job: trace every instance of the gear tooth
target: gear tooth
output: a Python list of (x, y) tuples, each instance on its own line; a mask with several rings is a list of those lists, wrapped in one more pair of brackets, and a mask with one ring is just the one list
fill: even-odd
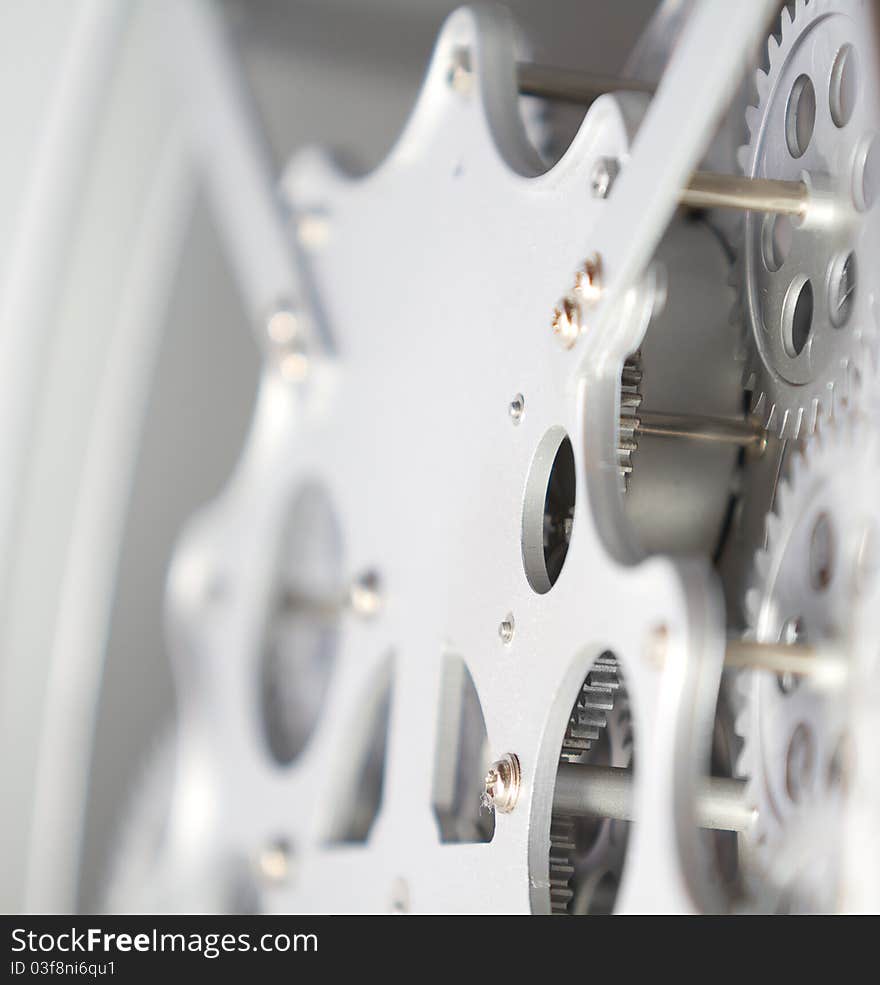
[(771, 426), (774, 422), (773, 418), (775, 415), (775, 425), (777, 429), (778, 436), (784, 440), (797, 437), (796, 433), (792, 433), (792, 428), (793, 422), (790, 410), (786, 408), (779, 414), (776, 413), (778, 409), (774, 404), (773, 412), (770, 422)]
[(817, 427), (820, 413), (820, 403), (818, 398), (813, 398), (810, 404), (807, 420), (807, 426), (809, 433), (815, 432)]
[[(767, 45), (767, 60), (771, 70), (775, 64), (777, 55), (780, 49), (780, 45), (775, 36), (771, 34), (768, 38)], [(762, 72), (758, 72), (758, 77), (763, 76), (765, 83), (765, 87), (763, 91), (759, 90), (762, 100), (766, 95), (766, 81), (768, 76)]]
[(780, 480), (777, 486), (774, 501), (774, 512), (780, 516), (785, 515), (788, 508), (788, 504), (791, 494), (791, 481), (795, 480), (802, 460), (802, 456), (800, 452), (796, 451), (791, 457), (789, 461), (789, 477)]
[[(757, 580), (762, 583), (766, 580), (769, 573), (770, 561), (769, 555), (764, 551), (758, 551), (754, 560), (754, 567)], [(765, 524), (765, 543), (769, 544), (773, 543), (773, 535), (776, 531), (775, 522), (769, 519), (774, 515), (769, 513)]]
[[(742, 383), (744, 390), (750, 393), (754, 393), (757, 383), (757, 376), (753, 368), (747, 364), (742, 375)], [(752, 412), (755, 412), (756, 408), (752, 405)]]
[(734, 767), (734, 774), (740, 778), (748, 778), (751, 774), (750, 767), (747, 756), (744, 749), (738, 753)]
[(768, 401), (765, 392), (757, 389), (757, 379), (754, 379), (751, 387), (752, 395), (751, 407), (750, 408), (751, 413), (760, 419), (763, 426), (767, 427), (770, 423), (767, 408)]
[[(734, 728), (737, 734), (745, 738), (749, 732), (751, 712), (748, 704), (744, 702), (737, 713), (734, 720)], [(736, 684), (736, 690), (741, 698), (747, 699), (751, 696), (752, 684), (752, 672), (744, 671), (739, 673)], [(743, 753), (747, 754), (747, 749), (743, 748), (738, 759), (743, 758)]]
[[(734, 770), (735, 774), (741, 778), (747, 778), (751, 776), (753, 771), (751, 764), (749, 750), (745, 742), (735, 757)], [(750, 724), (748, 712), (744, 711), (737, 716), (735, 727), (737, 734), (744, 739), (748, 734)], [(750, 690), (746, 679), (747, 675), (743, 675), (738, 682), (738, 688), (743, 694), (744, 699), (750, 697), (746, 692)]]
[[(782, 9), (780, 17), (782, 36), (785, 37), (792, 24), (792, 16), (789, 8), (786, 4)], [(797, 0), (797, 14), (801, 13), (803, 9), (803, 5), (802, 0)]]
[[(761, 121), (761, 114), (758, 107), (749, 105), (745, 111), (745, 118), (747, 127), (750, 135), (753, 139), (759, 128)], [(767, 78), (763, 73), (759, 73), (757, 77), (756, 83), (759, 95), (762, 101), (766, 97), (767, 91)], [(749, 154), (743, 166), (744, 174), (749, 172), (751, 163)]]
[(862, 394), (862, 374), (854, 362), (849, 362), (847, 366), (847, 375), (846, 379), (847, 399), (855, 405), (858, 404)]
[(754, 587), (750, 587), (745, 594), (744, 607), (748, 622), (752, 625), (757, 622), (759, 613), (761, 596), (759, 590)]
[[(765, 542), (768, 544), (774, 544), (778, 538), (781, 522), (780, 517), (775, 511), (770, 511), (765, 518)], [(757, 555), (759, 576), (763, 579), (767, 576), (769, 569), (769, 555), (762, 552)]]

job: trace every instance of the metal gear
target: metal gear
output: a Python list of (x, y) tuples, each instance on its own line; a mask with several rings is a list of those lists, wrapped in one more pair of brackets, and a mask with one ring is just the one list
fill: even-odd
[[(820, 430), (805, 448), (795, 453), (788, 476), (780, 482), (773, 511), (767, 516), (764, 546), (755, 557), (752, 583), (745, 598), (751, 636), (762, 642), (844, 643), (847, 639), (869, 549), (877, 535), (876, 487), (880, 479), (880, 434), (853, 412)], [(746, 878), (775, 904), (790, 908), (831, 908), (829, 888), (834, 886), (839, 840), (828, 833), (839, 825), (847, 738), (846, 699), (841, 693), (764, 672), (742, 672), (739, 683), (743, 701), (735, 725), (743, 744), (737, 771), (748, 780), (746, 794), (756, 812), (756, 823), (743, 837)]]
[(642, 375), (640, 352), (636, 351), (626, 359), (622, 368), (620, 388), (620, 410), (618, 438), (618, 465), (623, 491), (627, 490), (629, 483), (629, 477), (633, 469), (632, 457), (638, 446), (636, 425), (637, 413), (642, 401), (642, 395), (640, 390)]
[[(615, 890), (622, 869), (626, 845), (627, 823), (605, 818), (586, 822), (555, 813), (551, 817), (550, 844), (550, 893), (552, 913), (561, 915), (606, 911), (602, 895), (610, 880)], [(609, 765), (620, 767), (632, 766), (632, 730), (629, 704), (616, 657), (610, 653), (602, 653), (594, 663), (583, 684), (567, 725), (559, 760), (560, 764), (585, 764), (599, 758), (607, 759)], [(595, 744), (604, 735), (608, 746), (601, 752)]]
[(739, 150), (739, 164), (746, 177), (806, 181), (816, 199), (828, 202), (825, 214), (798, 222), (772, 213), (747, 213), (738, 263), (747, 364), (743, 382), (752, 395), (752, 410), (762, 423), (783, 439), (812, 433), (821, 419), (831, 417), (847, 399), (868, 355), (876, 352), (878, 329), (876, 298), (866, 282), (860, 283), (861, 267), (876, 246), (876, 224), (865, 221), (876, 196), (875, 166), (880, 145), (873, 134), (877, 115), (877, 90), (868, 80), (868, 4), (862, 0), (801, 0), (782, 11), (779, 34), (767, 39), (767, 66), (756, 72), (757, 104), (746, 109), (749, 143)]

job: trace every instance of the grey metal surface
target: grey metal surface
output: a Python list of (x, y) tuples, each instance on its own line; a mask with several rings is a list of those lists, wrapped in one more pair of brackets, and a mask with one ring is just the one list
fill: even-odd
[[(80, 905), (88, 910), (98, 908), (110, 859), (107, 848), (114, 843), (131, 780), (142, 768), (153, 737), (173, 714), (162, 620), (157, 618), (175, 530), (217, 487), (241, 448), (254, 390), (255, 357), (250, 325), (230, 291), (216, 242), (201, 212), (197, 218), (164, 337), (128, 518), (95, 742)], [(441, 21), (459, 3), (447, 0), (408, 4), (396, 0), (297, 2), (228, 0), (223, 6), (254, 97), (253, 107), (266, 132), (278, 168), (302, 145), (327, 144), (360, 170), (374, 166), (388, 153), (412, 110)], [(612, 74), (621, 68), (634, 38), (654, 10), (654, 0), (642, 0), (602, 12), (603, 32), (590, 30), (597, 5), (574, 0), (554, 4), (552, 18), (525, 0), (511, 4), (535, 55), (557, 65), (590, 65), (593, 70)], [(562, 139), (576, 127), (583, 110), (555, 112)]]

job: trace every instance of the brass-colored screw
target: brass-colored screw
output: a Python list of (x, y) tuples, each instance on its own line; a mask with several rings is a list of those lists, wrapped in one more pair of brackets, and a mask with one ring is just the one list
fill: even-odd
[(575, 276), (575, 285), (574, 290), (581, 304), (586, 307), (594, 306), (599, 300), (602, 292), (601, 259), (598, 254), (592, 254), (584, 263)]
[(565, 349), (571, 349), (575, 344), (582, 330), (582, 314), (577, 300), (571, 296), (565, 296), (554, 310), (551, 328)]
[(587, 258), (576, 273), (573, 290), (562, 299), (554, 310), (552, 322), (552, 327), (560, 342), (567, 349), (571, 349), (579, 337), (586, 329), (586, 315), (600, 300), (602, 292), (602, 280), (601, 257), (596, 253)]

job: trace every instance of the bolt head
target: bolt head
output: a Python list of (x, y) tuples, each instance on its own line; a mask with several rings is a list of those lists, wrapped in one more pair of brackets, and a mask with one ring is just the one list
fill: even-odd
[(620, 169), (619, 161), (615, 158), (605, 157), (599, 157), (591, 170), (590, 179), (591, 192), (595, 198), (604, 199), (609, 195)]
[(309, 360), (301, 317), (290, 304), (282, 304), (275, 308), (266, 321), (266, 336), (268, 343), (270, 356), (282, 378), (289, 382), (301, 382), (306, 378), (309, 368)]
[(575, 344), (582, 330), (582, 315), (579, 303), (575, 298), (568, 296), (561, 300), (559, 304), (554, 310), (552, 322), (552, 328), (561, 345), (567, 349), (571, 349)]
[(285, 883), (289, 879), (291, 864), (291, 849), (289, 843), (284, 838), (266, 845), (257, 857), (257, 866), (260, 874), (266, 883), (278, 885)]
[(524, 414), (524, 398), (522, 394), (518, 392), (511, 401), (508, 408), (508, 412), (512, 422), (515, 426), (519, 424)]
[(601, 266), (601, 257), (597, 254), (593, 254), (584, 263), (575, 276), (575, 284), (574, 291), (583, 307), (593, 306), (600, 300), (602, 291)]
[(361, 618), (368, 619), (376, 615), (380, 610), (382, 603), (381, 579), (377, 572), (370, 570), (363, 573), (352, 581), (349, 592), (349, 599), (352, 611)]
[(470, 52), (465, 48), (458, 48), (453, 52), (447, 76), (447, 81), (451, 89), (460, 95), (465, 96), (470, 94), (473, 83), (473, 76)]
[(667, 661), (670, 643), (670, 633), (667, 626), (661, 624), (656, 626), (649, 632), (645, 648), (645, 656), (649, 665), (658, 670), (662, 670), (665, 666)]
[(515, 807), (519, 796), (521, 784), (521, 769), (518, 757), (512, 753), (507, 753), (491, 765), (485, 777), (482, 801), (483, 805), (490, 809), (500, 813), (510, 813)]

